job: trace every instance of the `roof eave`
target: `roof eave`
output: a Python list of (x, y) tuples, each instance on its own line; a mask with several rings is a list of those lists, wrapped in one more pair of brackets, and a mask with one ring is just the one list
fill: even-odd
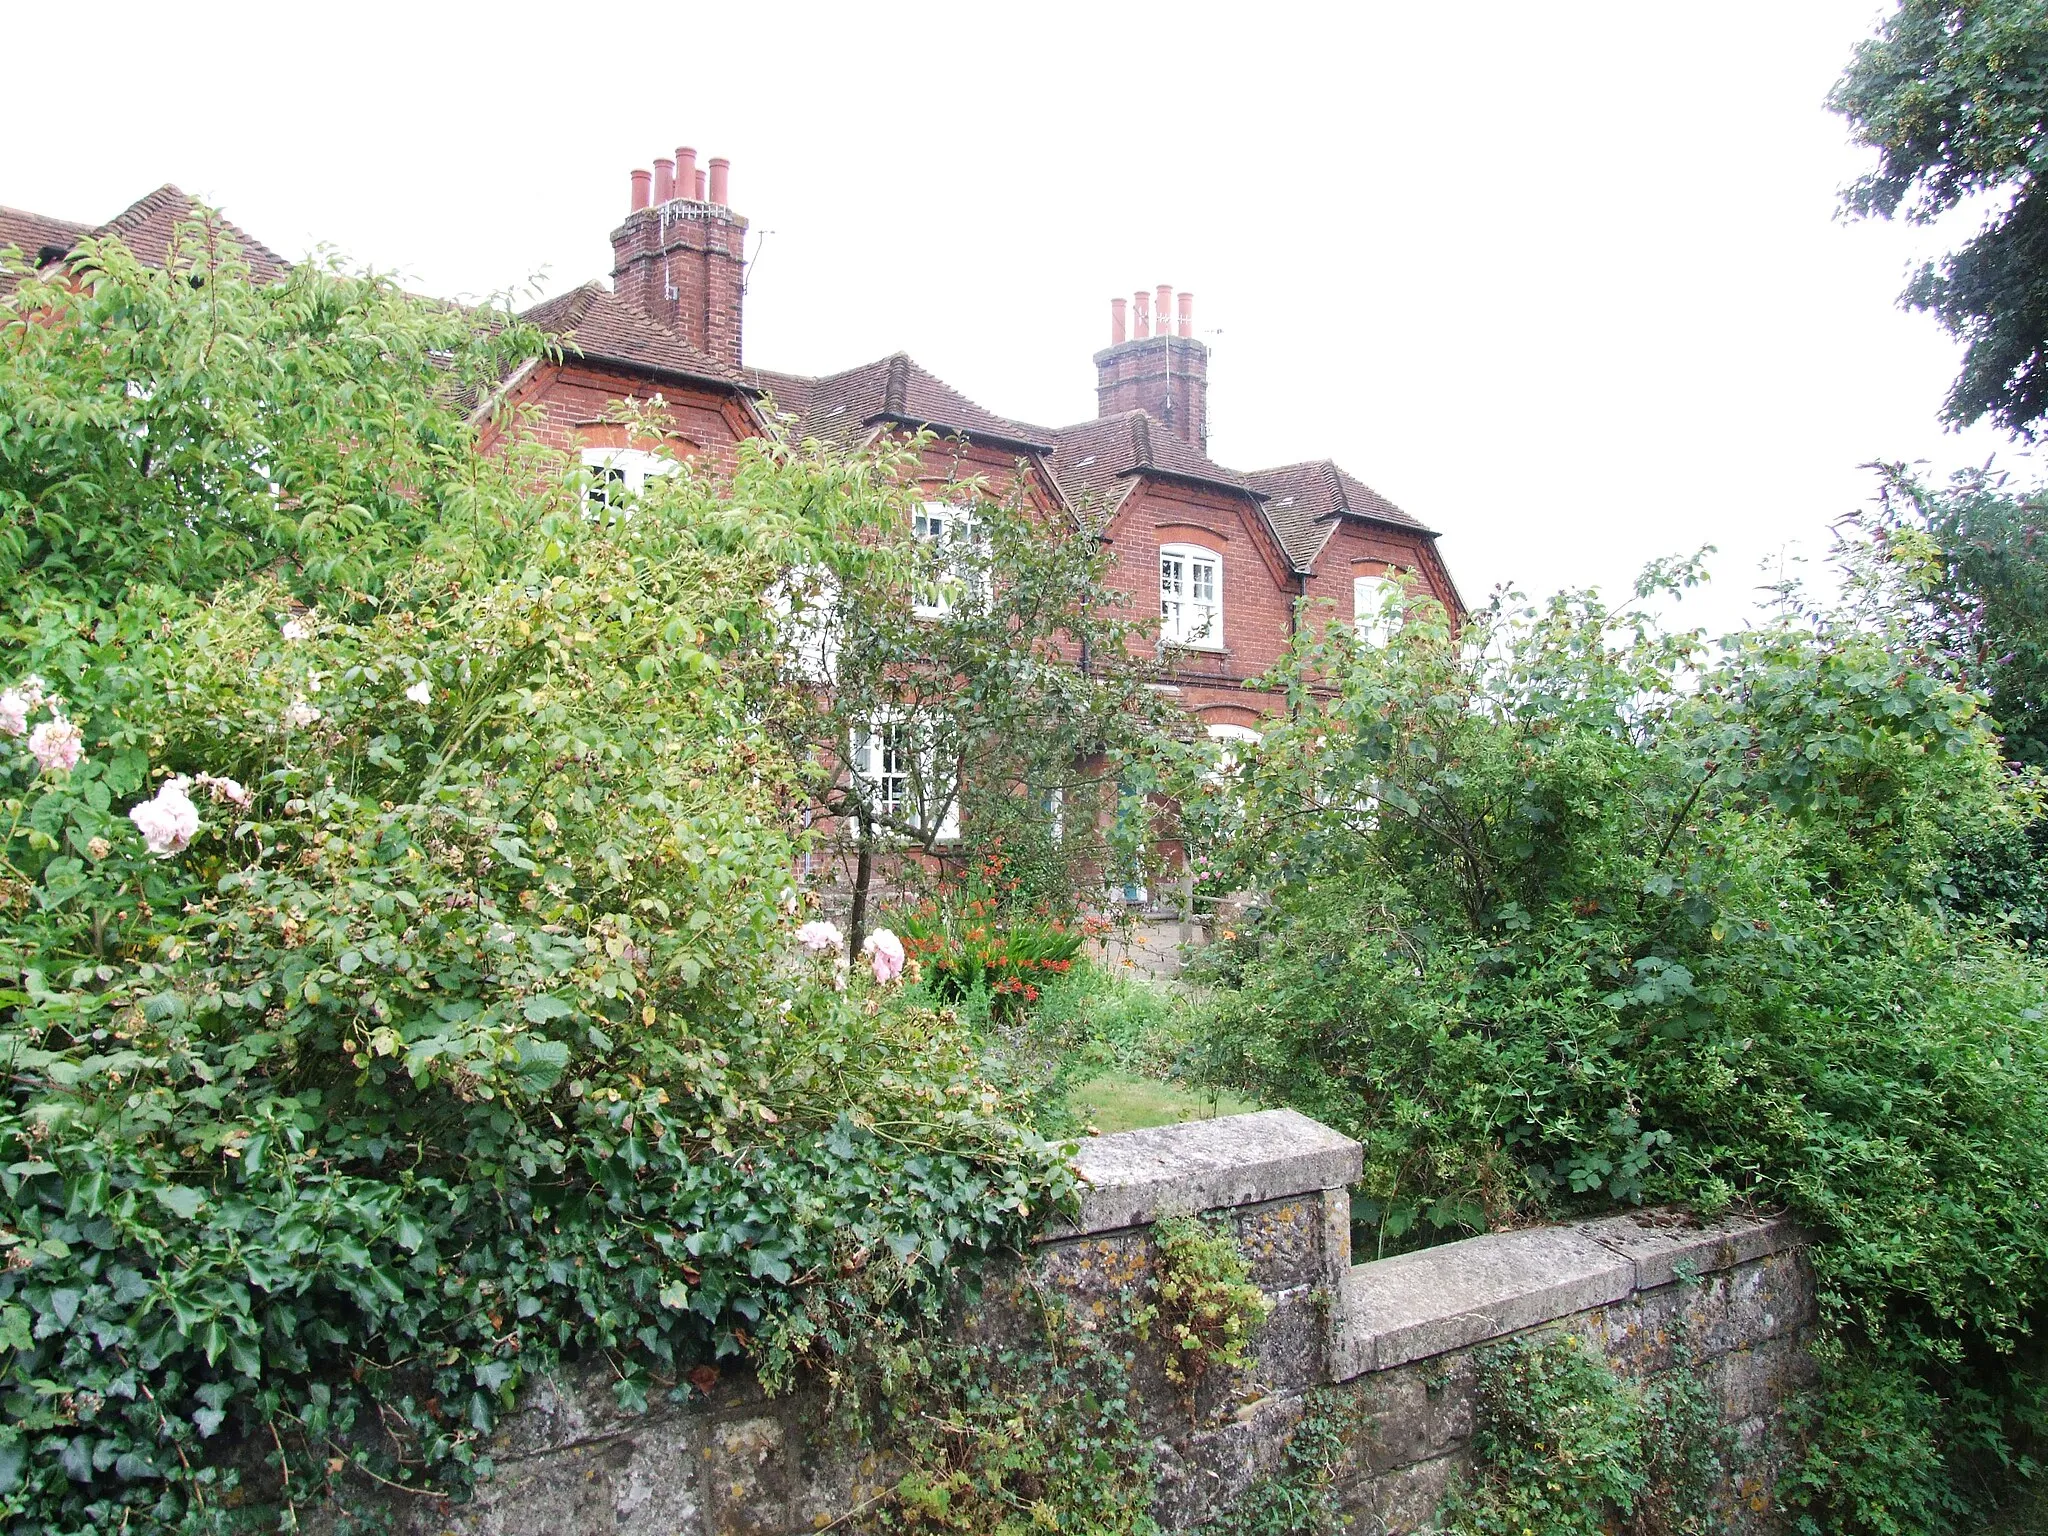
[(586, 361), (601, 363), (667, 380), (716, 386), (748, 398), (758, 398), (763, 391), (742, 381), (712, 373), (687, 370), (581, 346), (565, 335), (557, 335), (563, 351)]
[(1347, 520), (1379, 528), (1384, 528), (1435, 540), (1442, 536), (1440, 532), (1414, 521), (1401, 521), (1359, 512), (1349, 508), (1340, 508), (1333, 511), (1322, 514), (1314, 520), (1319, 523)]
[(928, 429), (945, 436), (957, 436), (998, 446), (1022, 449), (1035, 455), (1050, 456), (1054, 451), (1053, 445), (1017, 436), (991, 432), (984, 429), (920, 418), (897, 412), (883, 411), (865, 418), (862, 424), (870, 427), (881, 424), (906, 426), (918, 430)]
[(1182, 471), (1141, 464), (1119, 472), (1119, 479), (1146, 476), (1188, 484), (1245, 497), (1262, 506), (1269, 498), (1267, 494), (1242, 484)]

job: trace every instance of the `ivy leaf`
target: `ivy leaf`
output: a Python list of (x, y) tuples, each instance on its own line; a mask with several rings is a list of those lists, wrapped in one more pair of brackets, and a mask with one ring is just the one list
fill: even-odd
[(159, 1186), (152, 1191), (159, 1203), (183, 1220), (191, 1220), (196, 1216), (204, 1201), (203, 1192), (196, 1187), (183, 1185)]

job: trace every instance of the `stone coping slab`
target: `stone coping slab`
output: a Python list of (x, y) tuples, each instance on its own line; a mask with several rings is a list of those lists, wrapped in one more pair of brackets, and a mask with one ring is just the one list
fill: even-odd
[(1166, 1214), (1185, 1214), (1241, 1206), (1350, 1185), (1362, 1172), (1362, 1149), (1357, 1142), (1293, 1110), (1278, 1109), (1111, 1134), (1083, 1142), (1073, 1162), (1082, 1180), (1080, 1216), (1074, 1223), (1048, 1228), (1040, 1238), (1045, 1241), (1142, 1225)]
[(1331, 1354), (1331, 1377), (1339, 1381), (1465, 1348), (1666, 1285), (1685, 1275), (1723, 1270), (1798, 1245), (1801, 1235), (1789, 1220), (1731, 1217), (1697, 1224), (1676, 1211), (1650, 1211), (1568, 1225), (1495, 1233), (1352, 1267), (1343, 1281)]
[(1698, 1275), (1731, 1268), (1804, 1244), (1805, 1236), (1789, 1218), (1731, 1215), (1705, 1221), (1671, 1209), (1649, 1209), (1576, 1224), (1572, 1229), (1633, 1262), (1635, 1290), (1651, 1290), (1687, 1275)]

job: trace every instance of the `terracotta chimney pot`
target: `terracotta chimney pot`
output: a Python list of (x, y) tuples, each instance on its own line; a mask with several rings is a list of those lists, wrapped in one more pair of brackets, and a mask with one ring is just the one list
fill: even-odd
[(700, 170), (696, 173), (695, 188), (695, 200), (700, 202), (707, 201), (707, 179), (705, 171)]
[(649, 205), (651, 185), (651, 173), (643, 168), (631, 171), (631, 196), (630, 211), (645, 210)]
[(1172, 290), (1170, 285), (1160, 284), (1155, 291), (1156, 334), (1163, 337), (1172, 335)]
[(1127, 301), (1120, 297), (1111, 299), (1111, 345), (1119, 345), (1127, 340)]
[(720, 207), (728, 206), (729, 175), (729, 161), (723, 158), (713, 158), (708, 162), (709, 172), (709, 201)]
[(1191, 338), (1193, 333), (1192, 320), (1192, 294), (1184, 291), (1178, 295), (1178, 334), (1183, 338)]
[(686, 199), (698, 199), (702, 196), (698, 190), (698, 172), (696, 166), (696, 150), (689, 147), (679, 147), (676, 151), (676, 195)]
[(671, 160), (657, 157), (654, 161), (653, 196), (654, 204), (665, 204), (673, 198), (675, 193), (674, 166)]
[(1141, 290), (1133, 294), (1133, 337), (1140, 339), (1148, 338), (1151, 334), (1150, 321), (1150, 296)]

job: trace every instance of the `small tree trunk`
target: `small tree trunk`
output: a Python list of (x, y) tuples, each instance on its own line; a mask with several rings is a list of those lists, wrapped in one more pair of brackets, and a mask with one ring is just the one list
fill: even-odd
[(864, 941), (869, 893), (873, 874), (873, 849), (871, 832), (866, 819), (862, 817), (849, 923), (849, 955), (857, 956)]

